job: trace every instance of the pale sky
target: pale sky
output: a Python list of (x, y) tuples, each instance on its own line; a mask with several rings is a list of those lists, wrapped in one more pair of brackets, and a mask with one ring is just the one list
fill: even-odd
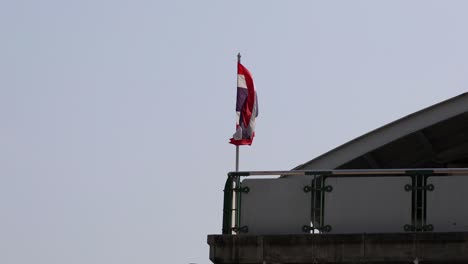
[(0, 0), (0, 264), (210, 263), (206, 235), (221, 233), (223, 188), (227, 172), (235, 168), (235, 147), (227, 143), (235, 129), (236, 53), (242, 52), (242, 62), (253, 74), (259, 98), (259, 114), (255, 139), (252, 147), (241, 147), (240, 170), (285, 170), (290, 169), (373, 129), (418, 110), (465, 92), (468, 85), (468, 1), (227, 1), (83, 0), (79, 1), (53, 0)]

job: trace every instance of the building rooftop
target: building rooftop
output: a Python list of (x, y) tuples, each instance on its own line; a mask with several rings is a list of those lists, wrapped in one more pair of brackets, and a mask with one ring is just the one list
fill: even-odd
[(342, 145), (293, 169), (299, 170), (324, 169), (373, 169), (396, 168), (435, 168), (468, 167), (468, 93), (462, 94), (409, 115), (374, 130)]

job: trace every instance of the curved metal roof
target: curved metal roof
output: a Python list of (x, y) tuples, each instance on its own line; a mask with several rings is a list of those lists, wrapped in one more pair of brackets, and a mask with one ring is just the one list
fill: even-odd
[(468, 167), (468, 92), (457, 96), (414, 113), (379, 128), (361, 136), (293, 169), (302, 170), (327, 169), (367, 169), (400, 168), (459, 167)]

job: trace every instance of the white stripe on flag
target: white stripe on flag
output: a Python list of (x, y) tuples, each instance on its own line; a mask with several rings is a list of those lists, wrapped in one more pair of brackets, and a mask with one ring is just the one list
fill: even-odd
[(245, 76), (243, 75), (238, 74), (237, 85), (238, 88), (243, 88), (247, 89), (247, 85), (245, 80)]

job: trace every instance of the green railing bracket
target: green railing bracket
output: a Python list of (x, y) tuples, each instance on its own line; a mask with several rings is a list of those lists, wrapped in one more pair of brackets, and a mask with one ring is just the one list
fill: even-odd
[(434, 229), (433, 225), (431, 224), (427, 225), (425, 225), (422, 227), (423, 231), (433, 231)]
[(232, 232), (233, 231), (237, 233), (248, 233), (249, 229), (248, 230), (248, 226), (244, 226), (240, 227), (236, 227), (232, 228)]
[(320, 228), (319, 227), (319, 231), (327, 232), (331, 232), (332, 228), (330, 225), (326, 225), (324, 226)]
[(418, 226), (406, 224), (403, 228), (405, 232), (415, 232), (417, 231), (430, 232), (434, 230), (434, 228), (432, 224), (420, 226), (416, 227)]
[(404, 190), (408, 192), (413, 190), (413, 186), (409, 184), (407, 184), (404, 186)]
[(325, 191), (326, 192), (332, 192), (333, 188), (332, 186), (328, 185), (320, 188), (314, 188), (310, 186), (304, 186), (303, 191), (306, 193), (313, 191), (317, 191), (321, 192)]
[(406, 224), (405, 226), (404, 224), (404, 228), (403, 226), (404, 231), (408, 232), (412, 232), (416, 231), (416, 227), (413, 225)]
[(308, 233), (313, 230), (317, 230), (321, 232), (331, 232), (332, 228), (330, 225), (326, 225), (321, 227), (314, 228), (310, 226), (305, 225), (302, 227), (302, 231), (306, 233)]
[(410, 192), (408, 191), (418, 190), (422, 190), (433, 191), (435, 188), (433, 184), (431, 184), (419, 187), (413, 187), (412, 185), (408, 184), (407, 183), (404, 187), (405, 191)]
[(250, 188), (246, 186), (245, 187), (237, 188), (235, 188), (231, 189), (236, 192), (248, 193), (250, 192)]

